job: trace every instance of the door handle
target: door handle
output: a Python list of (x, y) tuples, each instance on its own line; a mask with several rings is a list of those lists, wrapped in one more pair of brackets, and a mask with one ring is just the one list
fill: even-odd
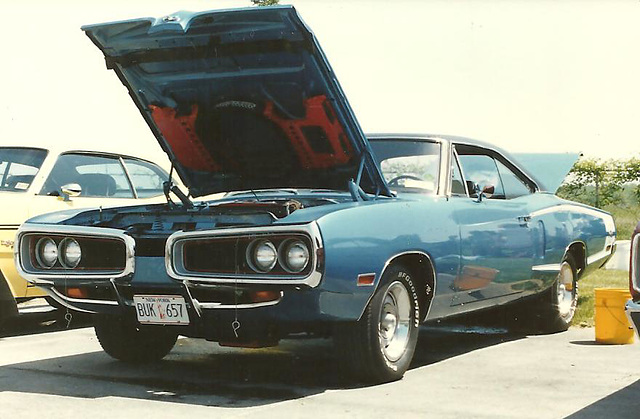
[(527, 226), (528, 224), (531, 220), (531, 216), (529, 215), (526, 215), (522, 216), (518, 216), (517, 219), (520, 225), (523, 226)]

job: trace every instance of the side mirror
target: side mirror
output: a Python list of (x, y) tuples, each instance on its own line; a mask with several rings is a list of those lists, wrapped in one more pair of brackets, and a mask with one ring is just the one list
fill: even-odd
[(476, 197), (476, 202), (481, 202), (484, 196), (485, 197), (490, 198), (495, 192), (495, 187), (492, 185), (486, 185), (481, 189), (479, 185), (475, 182), (473, 190)]
[(61, 186), (61, 192), (63, 197), (64, 197), (63, 201), (69, 201), (71, 197), (76, 197), (80, 195), (82, 191), (82, 190), (81, 186), (77, 183), (71, 183)]

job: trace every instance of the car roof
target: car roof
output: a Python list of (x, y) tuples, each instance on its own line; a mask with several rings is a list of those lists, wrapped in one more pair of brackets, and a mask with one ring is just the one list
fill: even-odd
[(55, 156), (62, 154), (73, 153), (100, 155), (106, 156), (127, 158), (149, 162), (161, 167), (165, 170), (165, 166), (169, 166), (169, 162), (164, 161), (160, 162), (155, 161), (151, 158), (129, 154), (125, 154), (121, 152), (112, 150), (100, 150), (70, 147), (63, 147), (56, 145), (46, 144), (35, 142), (32, 144), (24, 144), (26, 143), (15, 144), (7, 143), (0, 145), (0, 148), (11, 148), (34, 149), (39, 149), (44, 150)]
[(503, 154), (509, 155), (510, 154), (491, 143), (466, 137), (450, 135), (434, 134), (408, 133), (371, 133), (365, 135), (369, 139), (418, 139), (438, 141), (439, 140), (445, 140), (451, 142), (475, 146), (495, 150)]

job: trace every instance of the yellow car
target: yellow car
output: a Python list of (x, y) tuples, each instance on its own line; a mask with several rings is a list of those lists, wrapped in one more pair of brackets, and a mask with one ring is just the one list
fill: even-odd
[(0, 321), (17, 313), (17, 303), (36, 297), (45, 296), (43, 290), (28, 283), (18, 275), (14, 265), (13, 254), (14, 237), (19, 226), (27, 219), (43, 213), (75, 208), (118, 206), (161, 202), (165, 200), (163, 184), (169, 177), (165, 171), (157, 165), (148, 161), (125, 155), (91, 151), (59, 151), (44, 148), (13, 146), (0, 146), (0, 243)]

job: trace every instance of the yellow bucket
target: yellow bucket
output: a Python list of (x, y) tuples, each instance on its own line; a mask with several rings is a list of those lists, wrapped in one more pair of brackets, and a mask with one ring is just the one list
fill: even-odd
[(628, 344), (633, 343), (634, 337), (634, 333), (629, 323), (624, 310), (625, 304), (631, 297), (628, 289), (595, 288), (595, 334), (597, 342), (609, 344)]

